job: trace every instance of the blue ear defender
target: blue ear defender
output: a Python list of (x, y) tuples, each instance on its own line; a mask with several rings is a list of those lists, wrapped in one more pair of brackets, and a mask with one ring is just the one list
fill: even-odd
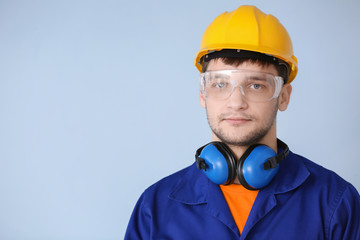
[(204, 171), (204, 172), (210, 180), (217, 184), (227, 185), (233, 183), (236, 177), (237, 176), (241, 184), (246, 188), (250, 190), (257, 190), (266, 187), (276, 175), (279, 169), (279, 163), (286, 158), (289, 152), (289, 148), (285, 143), (278, 139), (277, 142), (279, 148), (283, 150), (278, 154), (268, 146), (261, 144), (257, 144), (250, 146), (240, 158), (237, 162), (232, 150), (224, 143), (215, 141), (207, 144), (197, 150), (195, 155), (197, 167)]

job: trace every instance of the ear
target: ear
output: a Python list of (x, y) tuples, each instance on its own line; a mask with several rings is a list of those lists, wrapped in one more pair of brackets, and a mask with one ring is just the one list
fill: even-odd
[(204, 93), (203, 95), (199, 89), (200, 106), (201, 105), (204, 109), (206, 106), (205, 98)]
[(289, 84), (284, 84), (279, 96), (279, 102), (278, 109), (281, 111), (285, 111), (287, 108), (289, 103), (292, 90), (292, 86)]

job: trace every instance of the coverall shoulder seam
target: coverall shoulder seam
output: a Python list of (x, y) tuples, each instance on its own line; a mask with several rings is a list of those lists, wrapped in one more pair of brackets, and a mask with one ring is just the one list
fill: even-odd
[(332, 203), (330, 207), (329, 214), (328, 213), (329, 218), (328, 222), (325, 227), (326, 231), (325, 232), (325, 238), (329, 240), (331, 228), (330, 227), (332, 222), (334, 218), (334, 215), (337, 210), (339, 207), (341, 201), (340, 201), (343, 197), (345, 193), (345, 192), (348, 188), (347, 184), (343, 182), (342, 181), (341, 187), (338, 192)]

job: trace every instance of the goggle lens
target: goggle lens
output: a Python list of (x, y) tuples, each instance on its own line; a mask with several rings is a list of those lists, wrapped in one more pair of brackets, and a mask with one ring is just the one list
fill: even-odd
[(222, 70), (218, 71), (211, 71), (200, 74), (200, 85), (202, 93), (208, 98), (220, 100), (224, 100), (230, 97), (236, 87), (239, 87), (243, 96), (249, 101), (260, 102), (265, 102), (277, 97), (279, 95), (283, 81), (282, 77), (271, 75), (273, 74), (244, 70)]

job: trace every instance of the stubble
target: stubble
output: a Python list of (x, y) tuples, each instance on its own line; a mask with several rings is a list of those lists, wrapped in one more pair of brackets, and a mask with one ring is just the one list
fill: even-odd
[[(228, 145), (239, 146), (249, 146), (256, 143), (260, 142), (267, 134), (275, 123), (276, 118), (277, 114), (277, 108), (278, 110), (277, 104), (274, 104), (270, 116), (259, 126), (252, 130), (248, 132), (240, 133), (234, 137), (230, 132), (226, 132), (220, 125), (224, 118), (224, 115), (221, 115), (214, 119), (209, 115), (207, 110), (207, 117), (209, 125), (212, 131), (220, 140)], [(254, 116), (248, 116), (253, 121), (257, 120)], [(238, 126), (239, 129), (243, 126)]]

